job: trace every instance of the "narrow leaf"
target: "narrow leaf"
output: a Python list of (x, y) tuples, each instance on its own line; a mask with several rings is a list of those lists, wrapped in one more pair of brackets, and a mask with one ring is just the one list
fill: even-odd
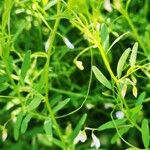
[(106, 87), (110, 89), (112, 89), (111, 83), (110, 83), (102, 73), (96, 66), (92, 66), (92, 69), (95, 75), (95, 76), (100, 83), (101, 83)]
[(131, 67), (133, 67), (134, 66), (136, 62), (137, 52), (138, 47), (138, 43), (136, 42), (133, 47), (132, 50), (129, 62), (130, 62)]
[(129, 34), (129, 32), (127, 32), (121, 35), (112, 43), (107, 52), (108, 53), (115, 44), (122, 39), (125, 35)]
[(146, 92), (142, 92), (139, 96), (137, 100), (135, 105), (137, 106), (142, 104), (145, 98), (146, 94)]
[[(111, 144), (115, 144), (120, 137), (117, 132), (112, 138), (111, 140)], [(130, 128), (131, 127), (125, 127), (127, 128), (123, 128), (119, 129), (119, 133), (121, 136), (125, 134)]]
[(96, 129), (99, 131), (102, 131), (103, 130), (115, 128), (114, 121), (117, 126), (122, 125), (126, 122), (126, 119), (117, 119), (117, 120), (106, 122), (108, 123), (105, 123)]
[(17, 140), (18, 140), (20, 131), (20, 127), (24, 116), (25, 114), (21, 112), (17, 117), (16, 124), (15, 122), (14, 129), (14, 139)]
[(25, 54), (22, 66), (21, 67), (21, 73), (20, 75), (22, 82), (25, 78), (30, 65), (30, 59), (31, 51), (27, 51)]
[(53, 108), (53, 112), (54, 114), (64, 107), (70, 100), (70, 98), (65, 99), (64, 101), (60, 102)]
[(106, 50), (107, 50), (109, 46), (109, 34), (108, 29), (106, 25), (106, 24), (103, 23), (101, 26), (100, 34), (102, 43), (105, 51)]
[(40, 96), (35, 96), (32, 101), (31, 101), (27, 107), (28, 110), (32, 110), (37, 108), (40, 104), (43, 98)]
[(9, 73), (11, 74), (13, 70), (13, 58), (10, 56), (9, 55), (7, 62)]
[(27, 114), (25, 118), (23, 120), (21, 126), (21, 133), (25, 133), (27, 129), (28, 125), (28, 124), (30, 121), (32, 117), (31, 114)]
[(136, 114), (139, 113), (141, 110), (143, 106), (141, 105), (137, 105), (136, 107), (132, 108), (129, 110), (131, 118), (132, 117), (136, 116), (135, 117), (138, 115)]
[(120, 78), (122, 74), (123, 68), (124, 70), (124, 66), (126, 62), (126, 61), (131, 50), (130, 48), (129, 48), (125, 50), (121, 56), (118, 62), (117, 69), (117, 74), (118, 78)]
[(142, 128), (141, 126), (142, 130), (142, 140), (145, 147), (146, 148), (150, 147), (149, 146), (149, 129), (148, 120), (146, 119), (145, 118), (142, 122)]
[(44, 129), (47, 136), (49, 140), (52, 140), (53, 135), (52, 132), (52, 122), (50, 118), (48, 121), (47, 119), (44, 123)]
[(72, 142), (73, 142), (74, 139), (78, 134), (84, 124), (87, 117), (87, 114), (84, 114), (79, 121), (76, 126), (74, 130), (70, 136), (69, 138), (71, 143)]

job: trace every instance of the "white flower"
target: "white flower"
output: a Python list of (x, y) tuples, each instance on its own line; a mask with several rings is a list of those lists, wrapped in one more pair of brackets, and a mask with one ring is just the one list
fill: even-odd
[(7, 129), (4, 128), (2, 132), (2, 141), (4, 142), (6, 139), (8, 134), (7, 133)]
[(77, 144), (80, 140), (82, 143), (85, 142), (87, 140), (87, 136), (85, 130), (82, 131), (81, 130), (74, 140), (74, 144)]
[(107, 12), (112, 12), (112, 7), (110, 1), (111, 0), (105, 0), (104, 2), (104, 6), (105, 10), (109, 11)]
[(123, 119), (124, 117), (124, 113), (122, 111), (118, 111), (115, 113), (117, 118), (119, 119)]
[(97, 150), (100, 146), (100, 140), (95, 136), (93, 132), (92, 133), (92, 140), (91, 147), (95, 147)]
[(75, 63), (77, 67), (81, 70), (84, 70), (84, 67), (82, 61), (76, 61), (73, 63)]
[(74, 45), (70, 42), (68, 38), (64, 37), (63, 38), (63, 39), (67, 47), (71, 49), (74, 49)]

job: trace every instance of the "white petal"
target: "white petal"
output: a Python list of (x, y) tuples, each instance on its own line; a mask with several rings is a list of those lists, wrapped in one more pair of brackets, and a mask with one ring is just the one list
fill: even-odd
[(2, 134), (2, 141), (4, 142), (6, 140), (7, 136), (7, 130), (5, 129), (3, 129)]
[(122, 111), (118, 111), (116, 112), (116, 116), (119, 120), (120, 119), (124, 118), (124, 113)]
[(63, 38), (63, 39), (67, 47), (71, 49), (74, 49), (74, 45), (70, 42), (68, 38), (64, 37)]
[(100, 146), (100, 142), (99, 139), (95, 136), (93, 132), (92, 133), (92, 140), (91, 147), (95, 147), (97, 150)]
[(81, 130), (74, 140), (74, 144), (77, 144), (80, 140), (82, 143), (85, 142), (87, 140), (87, 136), (85, 130), (82, 131)]
[(82, 143), (86, 141), (87, 140), (87, 136), (85, 130), (83, 130), (82, 132), (81, 130), (80, 136), (80, 140)]

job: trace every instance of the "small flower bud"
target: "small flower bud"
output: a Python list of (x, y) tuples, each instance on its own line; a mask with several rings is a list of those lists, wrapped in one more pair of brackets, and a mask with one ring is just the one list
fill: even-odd
[(136, 86), (133, 86), (132, 91), (132, 92), (135, 98), (136, 96), (137, 98), (137, 90)]
[(82, 61), (75, 61), (76, 66), (81, 70), (84, 70), (84, 67)]
[(70, 42), (68, 38), (64, 37), (63, 38), (64, 42), (68, 48), (73, 49), (74, 49), (74, 45)]

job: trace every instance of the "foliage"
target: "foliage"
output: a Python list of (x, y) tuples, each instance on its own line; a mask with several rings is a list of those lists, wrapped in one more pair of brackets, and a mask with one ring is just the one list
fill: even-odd
[(36, 150), (40, 149), (89, 150), (99, 149), (103, 150), (112, 149), (149, 149), (149, 126), (150, 76), (150, 34), (149, 17), (150, 13), (149, 8), (150, 4), (149, 0), (142, 1), (128, 0), (115, 0), (111, 1), (107, 0), (40, 0), (2, 0), (0, 3), (0, 16), (1, 20), (0, 29), (0, 101), (1, 108), (0, 113), (0, 124), (1, 136), (0, 145), (1, 149), (19, 149), (29, 149)]

